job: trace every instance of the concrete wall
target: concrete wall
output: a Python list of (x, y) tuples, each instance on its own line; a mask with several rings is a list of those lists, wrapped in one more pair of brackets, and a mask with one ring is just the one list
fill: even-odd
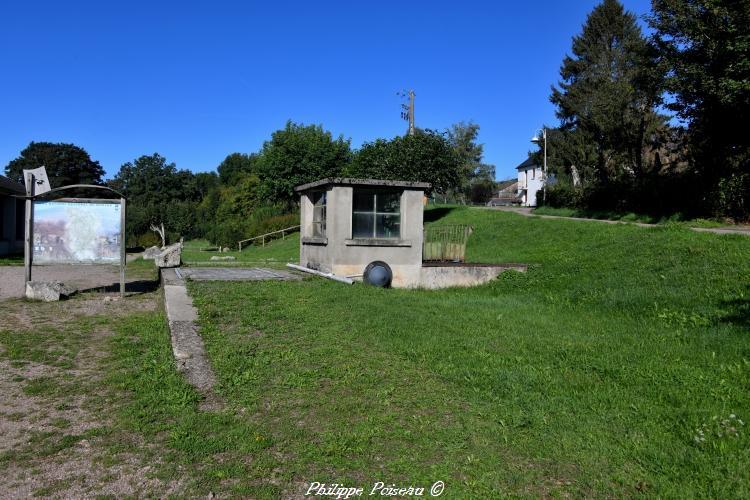
[(430, 265), (421, 268), (420, 283), (420, 288), (434, 289), (452, 287), (466, 287), (479, 285), (490, 281), (496, 278), (504, 271), (511, 270), (522, 272), (526, 271), (526, 265), (510, 265), (448, 265), (444, 266), (436, 265)]
[(2, 217), (2, 222), (0, 225), (0, 255), (6, 255), (23, 251), (23, 237), (19, 238), (16, 237), (17, 221), (17, 210), (23, 210), (23, 203), (12, 197), (0, 194), (0, 217)]
[[(301, 238), (300, 261), (301, 265), (344, 276), (363, 274), (366, 266), (371, 262), (380, 260), (387, 263), (394, 273), (393, 287), (410, 287), (419, 285), (421, 272), (423, 233), (423, 191), (415, 189), (403, 189), (400, 202), (401, 222), (401, 239), (352, 239), (352, 207), (354, 190), (360, 187), (347, 186), (327, 186), (326, 239), (311, 238), (311, 226), (313, 206), (307, 192), (302, 194), (301, 205)], [(362, 187), (361, 189), (370, 191), (379, 189), (371, 187)]]

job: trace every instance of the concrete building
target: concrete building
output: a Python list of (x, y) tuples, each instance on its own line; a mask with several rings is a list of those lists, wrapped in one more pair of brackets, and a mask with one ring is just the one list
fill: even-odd
[(26, 191), (23, 185), (17, 183), (3, 176), (0, 176), (0, 256), (23, 252), (24, 224), (25, 205), (23, 199), (14, 198), (12, 195), (24, 195)]
[(543, 189), (544, 181), (544, 174), (542, 166), (538, 165), (530, 156), (528, 159), (516, 167), (518, 172), (518, 195), (522, 206), (533, 207), (537, 206), (537, 193)]
[[(301, 219), (300, 266), (340, 277), (362, 278), (371, 263), (386, 264), (392, 274), (391, 286), (401, 288), (439, 288), (455, 286), (471, 286), (494, 279), (501, 272), (508, 269), (525, 270), (525, 266), (515, 264), (497, 265), (466, 264), (459, 262), (437, 262), (423, 263), (424, 235), (423, 213), (424, 209), (424, 191), (430, 187), (428, 183), (344, 178), (327, 178), (294, 188), (301, 195), (300, 206)], [(431, 245), (441, 245), (439, 240)]]
[(386, 262), (393, 272), (393, 287), (419, 286), (422, 260), (424, 191), (431, 186), (427, 183), (339, 178), (328, 178), (297, 187), (296, 191), (301, 194), (301, 238), (300, 265), (317, 270), (343, 276), (361, 275), (368, 264), (377, 261)]

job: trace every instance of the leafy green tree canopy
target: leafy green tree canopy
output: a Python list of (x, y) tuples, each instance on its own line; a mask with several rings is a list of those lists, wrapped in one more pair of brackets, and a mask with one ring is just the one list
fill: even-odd
[(487, 174), (486, 170), (482, 170), (483, 144), (477, 143), (477, 139), (480, 128), (478, 124), (472, 122), (466, 123), (462, 121), (451, 126), (447, 131), (447, 139), (449, 143), (454, 149), (457, 157), (460, 163), (462, 179), (462, 184), (467, 187), (478, 175)]
[(189, 170), (177, 170), (175, 163), (167, 163), (166, 159), (157, 153), (151, 155), (144, 155), (131, 162), (124, 163), (117, 174), (110, 182), (111, 186), (124, 194), (130, 201), (143, 204), (154, 203), (159, 203), (172, 200), (197, 201), (201, 197), (193, 175)]
[(400, 136), (390, 140), (379, 139), (373, 142), (364, 144), (356, 154), (351, 165), (347, 170), (347, 175), (352, 177), (421, 182), (430, 182), (433, 191), (442, 193), (460, 186), (462, 175), (461, 160), (448, 140), (442, 135), (430, 130), (418, 130), (415, 135)]
[(31, 142), (21, 153), (19, 157), (11, 161), (5, 168), (6, 176), (17, 182), (23, 184), (23, 170), (37, 168), (41, 166), (45, 166), (51, 187), (55, 188), (73, 184), (101, 184), (104, 171), (98, 161), (93, 161), (84, 149), (73, 144), (42, 142)]
[(110, 186), (124, 194), (128, 199), (128, 207), (126, 229), (130, 240), (148, 233), (151, 224), (164, 224), (172, 239), (181, 236), (188, 237), (193, 236), (196, 225), (195, 214), (197, 204), (212, 182), (216, 182), (215, 176), (203, 175), (197, 178), (193, 173), (187, 170), (177, 170), (175, 163), (170, 163), (161, 155), (155, 153), (151, 155), (145, 155), (122, 165), (116, 176), (109, 182)]
[(231, 153), (224, 159), (217, 169), (220, 180), (222, 184), (229, 184), (233, 182), (240, 176), (246, 174), (251, 174), (255, 173), (255, 163), (257, 159), (257, 154)]
[(259, 191), (262, 199), (269, 203), (281, 203), (292, 205), (298, 200), (293, 190), (295, 186), (321, 179), (321, 178), (339, 176), (351, 158), (350, 140), (344, 139), (342, 135), (336, 139), (319, 125), (308, 125), (298, 124), (288, 121), (284, 129), (274, 132), (270, 141), (266, 141), (255, 163), (255, 167), (260, 181)]
[(750, 2), (734, 0), (653, 0), (653, 13), (648, 22), (655, 31), (653, 39), (659, 51), (664, 67), (668, 69), (666, 87), (674, 99), (667, 106), (687, 123), (694, 167), (707, 187), (706, 202), (721, 214), (741, 218), (750, 218), (750, 140), (746, 131), (750, 112)]

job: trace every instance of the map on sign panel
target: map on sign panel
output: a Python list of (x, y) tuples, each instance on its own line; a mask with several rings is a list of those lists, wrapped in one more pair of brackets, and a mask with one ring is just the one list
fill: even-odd
[(70, 202), (49, 201), (34, 203), (33, 246), (33, 263), (118, 263), (120, 259), (121, 218), (119, 201), (115, 203), (95, 202)]

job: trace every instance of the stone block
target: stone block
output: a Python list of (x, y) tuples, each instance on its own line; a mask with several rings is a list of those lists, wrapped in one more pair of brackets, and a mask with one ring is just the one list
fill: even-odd
[(49, 302), (65, 299), (74, 294), (76, 290), (58, 281), (52, 282), (46, 282), (32, 281), (26, 283), (26, 287), (25, 294), (28, 299)]
[(180, 243), (175, 243), (164, 248), (155, 258), (155, 265), (160, 268), (164, 268), (179, 267), (181, 263), (181, 251), (182, 247)]
[(144, 251), (142, 259), (146, 260), (153, 260), (161, 253), (162, 249), (158, 246), (151, 246)]

